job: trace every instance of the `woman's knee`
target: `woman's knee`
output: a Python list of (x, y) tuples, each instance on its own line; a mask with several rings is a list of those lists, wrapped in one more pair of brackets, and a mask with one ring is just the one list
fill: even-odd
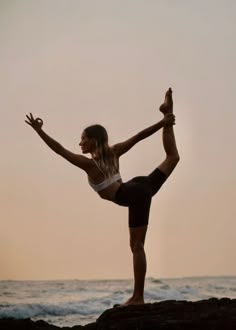
[(138, 241), (134, 242), (131, 241), (130, 243), (130, 247), (133, 254), (136, 254), (144, 252), (144, 245), (142, 241)]
[(167, 156), (163, 163), (158, 166), (158, 169), (162, 172), (168, 177), (172, 172), (173, 171), (180, 160), (180, 158), (178, 154), (174, 155), (167, 155)]

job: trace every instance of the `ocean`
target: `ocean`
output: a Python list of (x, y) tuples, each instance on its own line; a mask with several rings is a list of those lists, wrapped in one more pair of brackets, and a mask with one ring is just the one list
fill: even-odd
[[(79, 280), (56, 280), (54, 281), (0, 281), (0, 317), (29, 318), (33, 320), (43, 320), (47, 322), (61, 327), (66, 326), (83, 325), (94, 322), (103, 311), (110, 308), (115, 304), (124, 302), (132, 294), (133, 280), (93, 280), (89, 281)], [(236, 277), (195, 277), (193, 278), (163, 279), (147, 278), (145, 288), (145, 302), (149, 303), (172, 299), (177, 300), (189, 300), (194, 301), (214, 297), (219, 298), (223, 297), (236, 298)]]

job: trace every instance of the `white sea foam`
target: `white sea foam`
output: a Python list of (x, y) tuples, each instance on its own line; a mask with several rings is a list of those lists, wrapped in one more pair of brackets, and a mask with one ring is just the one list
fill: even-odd
[[(23, 318), (31, 318), (35, 320), (41, 319), (59, 326), (72, 326), (78, 324), (82, 325), (95, 321), (98, 316), (105, 310), (112, 307), (114, 304), (124, 302), (131, 295), (133, 284), (131, 280), (91, 281), (86, 281), (72, 280), (70, 281), (0, 281), (0, 318), (6, 317)], [(166, 300), (192, 300), (192, 301), (214, 297), (220, 298), (223, 297), (236, 298), (236, 277), (211, 277), (207, 278), (160, 279), (154, 279), (150, 278), (146, 280), (145, 293), (145, 302), (151, 302)]]

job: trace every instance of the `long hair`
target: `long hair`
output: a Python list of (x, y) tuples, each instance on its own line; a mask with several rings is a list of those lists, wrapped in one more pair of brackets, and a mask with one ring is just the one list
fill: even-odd
[(112, 149), (110, 147), (108, 143), (108, 135), (106, 130), (103, 126), (96, 124), (97, 125), (92, 125), (83, 130), (84, 131), (87, 137), (90, 138), (94, 139), (96, 144), (96, 148), (94, 153), (92, 156), (93, 158), (96, 162), (106, 178), (116, 173), (119, 169), (118, 161), (116, 156)]

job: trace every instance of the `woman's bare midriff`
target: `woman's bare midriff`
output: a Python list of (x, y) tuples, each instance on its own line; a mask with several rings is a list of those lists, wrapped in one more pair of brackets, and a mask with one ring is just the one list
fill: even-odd
[(118, 181), (113, 183), (108, 187), (103, 190), (99, 191), (98, 193), (100, 197), (107, 200), (114, 201), (115, 199), (116, 193), (120, 186), (122, 182), (121, 180)]

